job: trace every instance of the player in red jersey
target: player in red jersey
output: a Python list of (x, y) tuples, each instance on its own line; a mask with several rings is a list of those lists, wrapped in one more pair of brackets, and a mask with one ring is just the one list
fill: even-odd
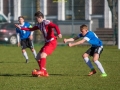
[(56, 49), (57, 43), (57, 38), (54, 34), (53, 28), (55, 29), (59, 38), (62, 38), (62, 33), (61, 35), (59, 27), (55, 24), (48, 20), (46, 20), (44, 19), (44, 15), (39, 11), (37, 12), (36, 12), (34, 16), (36, 17), (38, 23), (37, 24), (37, 25), (31, 28), (22, 28), (18, 25), (16, 24), (14, 25), (22, 30), (24, 30), (28, 31), (26, 30), (32, 31), (40, 29), (40, 31), (41, 31), (43, 35), (45, 40), (45, 44), (44, 45), (41, 49), (37, 55), (37, 59), (36, 57), (39, 66), (40, 68), (40, 70), (36, 73), (39, 74), (41, 76), (49, 76), (46, 70), (46, 57), (51, 54), (52, 54), (52, 52)]

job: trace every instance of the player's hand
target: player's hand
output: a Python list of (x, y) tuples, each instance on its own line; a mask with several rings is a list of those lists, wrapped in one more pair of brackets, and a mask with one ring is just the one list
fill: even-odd
[(61, 38), (62, 38), (62, 34), (59, 34), (58, 37)]
[(68, 46), (71, 47), (72, 47), (72, 43), (68, 43)]
[(65, 44), (67, 41), (66, 37), (63, 41)]
[(19, 41), (17, 45), (18, 45), (19, 48), (20, 44)]
[(31, 35), (29, 36), (30, 40), (33, 40), (33, 36)]
[(15, 24), (16, 27), (20, 29), (22, 28), (17, 24)]

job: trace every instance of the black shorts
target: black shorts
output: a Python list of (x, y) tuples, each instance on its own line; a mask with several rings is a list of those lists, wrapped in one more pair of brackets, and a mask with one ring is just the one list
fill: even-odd
[(24, 49), (28, 48), (33, 49), (33, 45), (32, 41), (28, 38), (26, 39), (21, 40), (21, 45), (22, 49)]
[(90, 54), (88, 55), (92, 56), (96, 53), (99, 54), (99, 57), (103, 50), (103, 47), (92, 47), (88, 49), (85, 53)]

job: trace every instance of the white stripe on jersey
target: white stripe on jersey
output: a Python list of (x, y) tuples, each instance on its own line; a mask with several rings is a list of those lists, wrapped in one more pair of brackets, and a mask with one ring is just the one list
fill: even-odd
[(46, 42), (50, 42), (50, 41), (54, 40), (54, 38), (50, 38), (52, 39), (46, 40)]
[(89, 41), (90, 39), (88, 37), (84, 37), (85, 40)]
[(49, 40), (46, 39), (47, 35), (47, 31), (46, 30), (45, 25), (47, 25), (51, 22), (48, 20), (43, 20), (43, 22), (37, 24), (37, 25), (42, 33), (43, 33), (44, 37), (46, 42), (48, 42), (52, 40), (52, 38)]

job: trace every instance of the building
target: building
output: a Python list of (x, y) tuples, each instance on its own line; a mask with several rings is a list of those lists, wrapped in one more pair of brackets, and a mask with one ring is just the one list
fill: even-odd
[[(31, 22), (34, 22), (34, 14), (37, 10), (38, 7), (44, 14), (46, 19), (49, 19), (57, 23), (60, 27), (62, 31), (62, 33), (67, 34), (71, 34), (78, 33), (79, 27), (82, 24), (87, 24), (91, 30), (95, 31), (97, 27), (98, 28), (112, 28), (112, 19), (110, 10), (108, 4), (107, 0), (0, 0), (0, 11), (2, 12), (9, 18), (13, 21), (17, 21), (18, 17), (18, 16), (22, 15), (25, 16), (25, 19)], [(39, 4), (39, 5), (36, 4), (40, 3)]]

